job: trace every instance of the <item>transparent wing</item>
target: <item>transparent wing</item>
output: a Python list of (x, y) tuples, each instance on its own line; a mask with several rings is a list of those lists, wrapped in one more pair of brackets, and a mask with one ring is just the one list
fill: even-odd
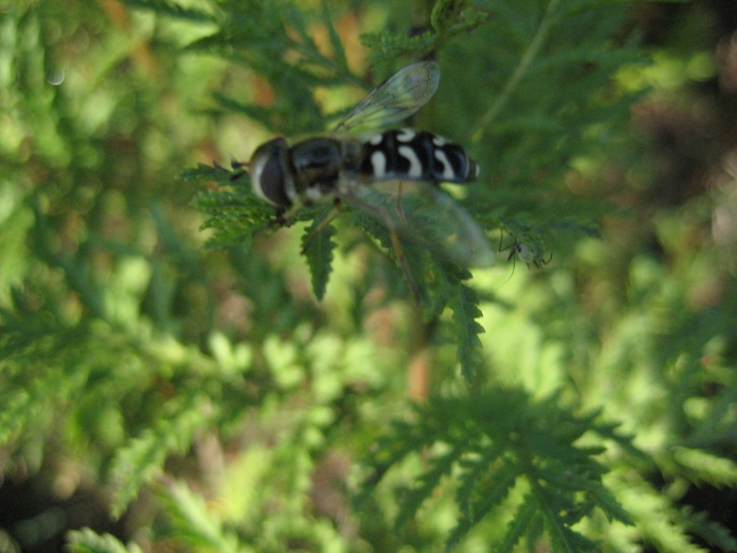
[(384, 127), (405, 119), (414, 113), (427, 103), (437, 90), (439, 84), (440, 72), (438, 63), (434, 61), (421, 61), (406, 66), (398, 71), (373, 90), (350, 111), (336, 126), (335, 131), (345, 131), (358, 127)]
[(370, 215), (373, 219), (401, 236), (426, 248), (432, 253), (466, 268), (489, 267), (495, 263), (496, 256), (484, 232), (471, 216), (446, 194), (436, 186), (423, 182), (407, 183), (403, 181), (401, 197), (396, 194), (397, 183), (394, 184), (395, 191), (389, 192), (375, 186), (355, 188), (346, 199), (357, 207)]

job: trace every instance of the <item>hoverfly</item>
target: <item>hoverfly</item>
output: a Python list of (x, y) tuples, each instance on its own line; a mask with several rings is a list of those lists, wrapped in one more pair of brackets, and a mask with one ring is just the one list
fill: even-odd
[(434, 187), (435, 192), (422, 192), (431, 196), (430, 202), (442, 208), (442, 221), (436, 221), (434, 225), (446, 225), (449, 230), (438, 245), (420, 236), (401, 208), (401, 190), (395, 212), (375, 205), (381, 202), (373, 185), (380, 182), (467, 183), (477, 179), (479, 168), (463, 147), (429, 132), (405, 128), (385, 130), (356, 136), (344, 135), (350, 130), (367, 127), (385, 127), (407, 118), (427, 103), (437, 90), (440, 76), (439, 65), (434, 61), (420, 61), (402, 68), (369, 93), (334, 128), (333, 134), (306, 138), (290, 144), (283, 136), (275, 138), (258, 147), (247, 164), (234, 164), (234, 167), (246, 167), (251, 176), (252, 187), (256, 195), (274, 206), (279, 220), (298, 207), (329, 198), (335, 199), (336, 207), (344, 199), (384, 221), (393, 233), (398, 230), (410, 238), (417, 238), (424, 244), (442, 251), (450, 259), (468, 267), (490, 265), (494, 259), (485, 234), (469, 215), (447, 196)]

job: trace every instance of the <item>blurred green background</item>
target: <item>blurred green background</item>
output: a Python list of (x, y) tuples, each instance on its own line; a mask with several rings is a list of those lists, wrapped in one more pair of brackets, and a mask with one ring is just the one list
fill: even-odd
[[(560, 0), (449, 2), (352, 1), (297, 2), (119, 0), (2, 1), (0, 12), (0, 552), (77, 551), (442, 551), (450, 541), (458, 551), (737, 551), (737, 447), (737, 4), (729, 0), (659, 3)], [(417, 310), (391, 253), (339, 218), (329, 279), (322, 301), (315, 300), (308, 263), (299, 254), (303, 225), (258, 233), (229, 202), (250, 197), (246, 185), (198, 165), (248, 160), (254, 148), (277, 133), (293, 136), (325, 129), (327, 115), (346, 109), (394, 70), (433, 51), (442, 67), (440, 90), (413, 124), (462, 142), (481, 165), (481, 180), (454, 195), (485, 229), (499, 262), (454, 281), (427, 271), (428, 288), (451, 300), (432, 313)], [(433, 480), (428, 476), (449, 447), (469, 442), (473, 423), (483, 425), (482, 439), (511, 451), (525, 428), (540, 439), (565, 423), (539, 416), (557, 408), (585, 426), (571, 451), (587, 451), (602, 473), (592, 477), (552, 445), (547, 449), (558, 465), (534, 464), (549, 487), (584, 473), (609, 491), (611, 504), (593, 489), (575, 488), (576, 509), (544, 505), (528, 471), (478, 517), (464, 507), (462, 459)], [(421, 508), (395, 532), (402, 494), (426, 483)], [(393, 418), (406, 423), (407, 456), (390, 452)], [(482, 497), (502, 465), (503, 457), (488, 461), (489, 483), (480, 476), (471, 497)], [(480, 374), (474, 383), (462, 378), (458, 360), (471, 359)], [(354, 501), (362, 480), (384, 480), (360, 503)], [(538, 502), (522, 522), (528, 485)], [(560, 538), (571, 528), (596, 546)], [(508, 465), (522, 466), (525, 454), (509, 454)]]

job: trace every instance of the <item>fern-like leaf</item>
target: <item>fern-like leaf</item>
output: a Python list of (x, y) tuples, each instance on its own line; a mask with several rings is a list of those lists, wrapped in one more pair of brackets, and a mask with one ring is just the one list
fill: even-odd
[(344, 47), (332, 21), (329, 10), (327, 0), (322, 0), (322, 19), (327, 30), (331, 45), (337, 60), (337, 62), (341, 71), (346, 74), (350, 74), (350, 71)]
[(593, 487), (591, 492), (594, 496), (595, 504), (602, 510), (609, 521), (618, 521), (626, 525), (634, 526), (635, 522), (627, 511), (623, 507), (605, 487), (598, 485)]
[[(538, 506), (533, 495), (529, 493), (517, 508), (513, 518), (507, 526), (507, 530), (502, 540), (494, 551), (497, 553), (511, 553), (517, 544), (524, 536), (533, 520), (537, 516), (539, 512)], [(445, 551), (450, 551), (447, 547)]]
[(365, 34), (361, 35), (361, 41), (363, 45), (372, 50), (371, 58), (372, 63), (376, 64), (392, 60), (400, 56), (408, 56), (414, 58), (420, 58), (427, 52), (433, 50), (438, 36), (434, 33), (429, 31), (420, 35), (412, 37), (401, 36), (385, 34)]
[[(415, 298), (420, 305), (429, 305), (429, 294), (426, 284), (424, 268), (425, 261), (423, 253), (411, 239), (405, 234), (399, 235), (395, 230), (388, 227), (386, 221), (376, 214), (364, 209), (354, 209), (351, 213), (351, 221), (360, 228), (370, 237), (377, 241), (385, 253), (393, 259), (401, 270), (406, 270), (405, 280), (411, 280), (406, 284), (415, 294)], [(379, 207), (389, 214), (391, 209), (396, 209), (395, 205), (390, 205), (389, 200), (385, 196), (384, 203)]]
[[(220, 186), (217, 190), (200, 192), (191, 200), (192, 206), (210, 216), (202, 225), (203, 229), (212, 228), (214, 233), (207, 244), (214, 247), (230, 247), (244, 243), (249, 244), (255, 236), (269, 230), (275, 213), (269, 205), (254, 196), (252, 189), (241, 182), (249, 182), (247, 175), (235, 170), (230, 171), (218, 165), (210, 166), (200, 164), (196, 168), (187, 170), (180, 174), (180, 178), (204, 183), (213, 181)], [(222, 188), (226, 186), (232, 189)]]
[(459, 461), (459, 457), (465, 452), (465, 444), (457, 444), (445, 453), (438, 456), (432, 459), (430, 468), (420, 477), (418, 485), (407, 493), (402, 499), (398, 513), (395, 522), (395, 530), (399, 531), (414, 517), (424, 501), (428, 499), (436, 488), (443, 476), (449, 476), (454, 465)]
[(310, 269), (313, 292), (318, 301), (322, 300), (332, 268), (333, 254), (336, 244), (331, 238), (337, 233), (335, 227), (329, 223), (325, 223), (327, 217), (332, 217), (332, 210), (324, 210), (323, 216), (314, 218), (312, 225), (306, 229), (302, 239), (302, 246)]
[(469, 272), (449, 263), (441, 263), (439, 267), (444, 280), (449, 306), (453, 311), (452, 321), (454, 334), (458, 349), (457, 355), (461, 368), (461, 372), (468, 385), (474, 381), (482, 361), (480, 351), (482, 346), (478, 335), (486, 331), (476, 320), (483, 315), (479, 307), (479, 298), (475, 291), (462, 282), (472, 277)]
[(184, 396), (181, 405), (172, 406), (174, 412), (170, 416), (161, 419), (152, 427), (145, 430), (140, 437), (133, 439), (128, 446), (118, 450), (112, 462), (111, 475), (115, 496), (111, 509), (114, 516), (120, 516), (126, 507), (137, 495), (141, 487), (154, 479), (162, 470), (167, 455), (177, 452), (181, 454), (189, 448), (194, 435), (207, 417), (196, 399)]
[(157, 13), (167, 15), (170, 17), (197, 23), (214, 23), (216, 20), (215, 16), (211, 13), (191, 7), (185, 7), (169, 0), (124, 0), (124, 3), (135, 8), (150, 10)]
[(610, 440), (619, 445), (627, 454), (643, 463), (652, 463), (652, 458), (633, 444), (634, 435), (624, 435), (616, 431), (621, 425), (617, 423), (613, 423), (595, 422), (592, 427), (592, 430), (602, 437)]
[[(475, 523), (476, 512), (472, 508), (474, 499), (473, 495), (478, 483), (483, 481), (488, 475), (489, 466), (495, 463), (504, 452), (503, 445), (491, 443), (482, 445), (473, 454), (461, 460), (460, 464), (462, 471), (458, 479), (460, 484), (456, 493), (456, 500), (461, 510), (461, 517)], [(513, 482), (518, 475), (516, 472), (510, 481)], [(499, 483), (499, 479), (495, 477), (495, 483)]]
[(440, 35), (442, 41), (447, 40), (463, 32), (468, 32), (486, 20), (487, 14), (473, 7), (467, 0), (439, 0), (434, 4), (430, 19), (432, 28)]
[(206, 550), (227, 553), (238, 553), (240, 550), (237, 536), (224, 530), (220, 521), (208, 508), (202, 496), (193, 493), (186, 484), (178, 481), (164, 488), (163, 486), (158, 490), (157, 495), (167, 514), (167, 527), (165, 532), (190, 547), (201, 547)]
[[(461, 477), (463, 483), (457, 493), (457, 501), (462, 512), (455, 527), (451, 532), (447, 540), (446, 551), (449, 551), (457, 545), (479, 521), (483, 519), (495, 507), (500, 506), (507, 497), (515, 483), (520, 476), (520, 469), (512, 463), (506, 463), (498, 470), (491, 471), (490, 466), (493, 456), (483, 456), (472, 470), (466, 471)], [(520, 529), (523, 533), (526, 523)], [(512, 545), (518, 540), (518, 536)]]
[(546, 529), (551, 538), (552, 547), (554, 551), (565, 553), (598, 553), (601, 549), (600, 544), (587, 538), (579, 532), (572, 529), (564, 523), (560, 517), (554, 516), (549, 512), (547, 512), (546, 523)]
[(11, 436), (17, 431), (24, 427), (25, 423), (29, 417), (28, 413), (31, 407), (30, 402), (31, 397), (25, 390), (16, 389), (4, 392), (0, 397), (3, 405), (3, 409), (0, 413), (0, 444), (6, 444)]
[(364, 482), (362, 494), (375, 487), (390, 468), (412, 452), (426, 451), (430, 445), (440, 443), (447, 449), (429, 460), (428, 466), (418, 478), (421, 484), (407, 495), (397, 517), (396, 526), (403, 526), (440, 483), (443, 475), (460, 471), (460, 476), (456, 496), (460, 516), (446, 543), (447, 550), (452, 549), (495, 508), (503, 506), (511, 501), (509, 492), (519, 484), (531, 488), (499, 546), (501, 551), (510, 551), (523, 535), (531, 536), (530, 525), (535, 526), (534, 539), (541, 538), (542, 530), (558, 551), (594, 551), (597, 545), (573, 527), (597, 508), (602, 510), (608, 518), (630, 524), (631, 517), (603, 487), (602, 478), (608, 469), (594, 458), (604, 451), (603, 443), (585, 447), (575, 444), (583, 434), (591, 430), (596, 413), (580, 417), (559, 406), (557, 395), (535, 403), (521, 390), (497, 389), (465, 396), (432, 399), (426, 405), (416, 408), (415, 422), (396, 423), (391, 433), (381, 439), (367, 462), (374, 470)]
[(719, 523), (710, 519), (705, 513), (693, 513), (690, 508), (684, 508), (682, 513), (689, 531), (702, 539), (714, 549), (729, 553), (733, 553), (737, 552), (737, 540), (731, 535), (729, 530)]
[(77, 531), (70, 531), (67, 535), (68, 540), (67, 549), (70, 553), (141, 553), (141, 549), (137, 545), (132, 544), (127, 547), (115, 537), (109, 534), (98, 534), (88, 528)]

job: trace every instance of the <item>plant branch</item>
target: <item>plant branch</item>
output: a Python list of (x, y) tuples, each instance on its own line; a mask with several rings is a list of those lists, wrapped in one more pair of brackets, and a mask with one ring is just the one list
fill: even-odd
[(533, 61), (537, 56), (548, 34), (560, 0), (550, 0), (545, 13), (535, 34), (527, 49), (521, 58), (514, 72), (508, 81), (502, 92), (481, 119), (476, 129), (473, 134), (473, 142), (478, 142), (481, 138), (485, 130), (490, 126), (509, 99), (512, 93), (516, 88), (528, 70)]

